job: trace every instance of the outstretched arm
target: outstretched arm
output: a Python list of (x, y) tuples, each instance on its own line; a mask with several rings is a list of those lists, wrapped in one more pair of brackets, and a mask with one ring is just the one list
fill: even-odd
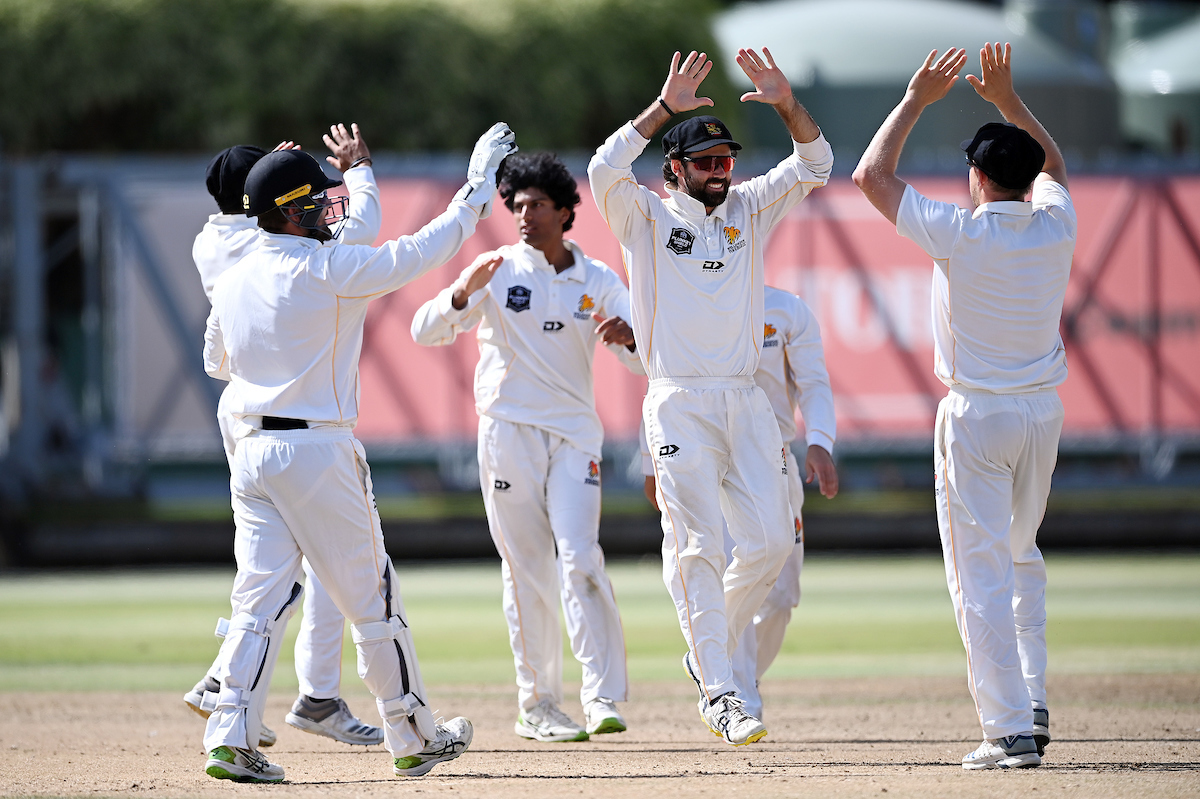
[(1011, 69), (1011, 44), (1005, 43), (1002, 52), (999, 44), (988, 43), (980, 50), (981, 76), (966, 75), (966, 79), (981, 97), (994, 105), (1007, 121), (1016, 125), (1031, 135), (1044, 149), (1046, 156), (1042, 171), (1036, 180), (1051, 179), (1065, 187), (1067, 183), (1067, 175), (1064, 161), (1061, 151), (1045, 129), (1024, 104), (1013, 88)]
[(795, 98), (788, 80), (776, 65), (768, 48), (763, 47), (763, 57), (759, 56), (753, 49), (740, 49), (736, 61), (753, 83), (756, 90), (745, 94), (740, 98), (742, 102), (754, 101), (771, 105), (780, 116), (794, 141), (802, 144), (814, 141), (820, 134), (820, 130), (807, 111)]
[(634, 120), (634, 126), (638, 133), (649, 140), (673, 115), (714, 104), (710, 97), (697, 97), (698, 88), (712, 68), (713, 62), (709, 61), (706, 54), (692, 51), (680, 65), (681, 55), (677, 50), (672, 59), (669, 73), (658, 98)]
[(896, 170), (903, 145), (925, 107), (943, 98), (956, 81), (967, 60), (966, 52), (959, 48), (951, 48), (938, 60), (936, 50), (932, 51), (910, 81), (904, 97), (900, 103), (889, 115), (873, 138), (853, 174), (853, 180), (871, 203), (894, 225), (907, 184), (896, 176)]
[(369, 150), (356, 123), (352, 123), (349, 130), (342, 123), (330, 126), (330, 133), (323, 135), (323, 141), (333, 155), (326, 157), (326, 161), (343, 173), (344, 184), (349, 196), (349, 205), (346, 220), (338, 234), (338, 239), (347, 244), (372, 244), (378, 236), (381, 228), (382, 218), (379, 190), (371, 168), (372, 162)]

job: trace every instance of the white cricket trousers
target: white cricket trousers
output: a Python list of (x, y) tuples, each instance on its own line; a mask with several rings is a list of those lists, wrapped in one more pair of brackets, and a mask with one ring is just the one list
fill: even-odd
[[(259, 431), (239, 441), (234, 457), (231, 490), (236, 529), (235, 552), (238, 568), (231, 597), (233, 616), (219, 656), (227, 665), (217, 710), (209, 718), (204, 740), (206, 751), (221, 745), (247, 747), (247, 740), (257, 742), (262, 702), (272, 663), (273, 621), (294, 595), (304, 556), (338, 608), (352, 624), (373, 629), (390, 622), (394, 629), (407, 628), (395, 574), (385, 550), (364, 450), (349, 428), (328, 427), (308, 430)], [(382, 708), (424, 690), (411, 642), (370, 633), (358, 645), (358, 671)], [(412, 717), (393, 714), (384, 720), (385, 745), (397, 758), (423, 749), (427, 741), (414, 727)]]
[[(749, 377), (688, 377), (651, 379), (643, 407), (648, 442), (655, 469), (657, 498), (663, 530), (663, 579), (676, 606), (681, 631), (698, 667), (699, 677), (709, 700), (736, 689), (731, 660), (738, 639), (770, 592), (794, 544), (786, 475), (787, 465), (778, 425), (765, 394)], [(728, 566), (723, 543), (723, 519), (733, 543)]]
[(502, 561), (503, 603), (516, 670), (519, 707), (525, 711), (547, 697), (559, 705), (563, 702), (561, 605), (572, 653), (582, 666), (581, 703), (600, 697), (625, 702), (628, 692), (624, 635), (613, 589), (604, 569), (604, 556), (598, 540), (601, 500), (599, 456), (578, 450), (563, 439), (534, 426), (480, 416), (478, 450), (481, 486), (491, 535)]
[(935, 429), (935, 458), (937, 510), (948, 586), (967, 656), (969, 685), (985, 738), (993, 739), (1033, 730), (1032, 702), (1046, 702), (1045, 566), (1035, 541), (1050, 490), (1064, 414), (1058, 394), (1053, 388), (1024, 394), (1003, 394), (955, 388), (940, 402)]
[[(300, 693), (316, 699), (331, 699), (340, 696), (344, 618), (313, 572), (306, 558), (303, 565), (307, 588), (303, 597), (303, 615), (294, 650), (295, 664)], [(234, 418), (227, 408), (227, 403), (232, 395), (231, 385), (227, 385), (219, 400), (217, 418), (227, 459), (232, 473), (237, 440), (233, 432)], [(219, 682), (222, 665), (218, 656), (207, 673)]]
[[(804, 474), (789, 446), (787, 450), (789, 499), (793, 520), (794, 546), (769, 594), (740, 637), (732, 660), (735, 681), (747, 712), (759, 719), (763, 719), (763, 705), (759, 687), (759, 682), (778, 655), (794, 608), (798, 606), (801, 598), (801, 575), (804, 557), (802, 510), (804, 499), (803, 483)], [(727, 558), (731, 556), (732, 539), (726, 534), (725, 553)]]

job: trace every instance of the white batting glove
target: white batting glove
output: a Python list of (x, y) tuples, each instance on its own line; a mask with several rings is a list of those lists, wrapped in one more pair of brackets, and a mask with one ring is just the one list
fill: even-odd
[(491, 212), (491, 203), (497, 189), (497, 173), (500, 165), (507, 156), (518, 151), (515, 136), (506, 123), (498, 122), (480, 137), (476, 144), (469, 163), (466, 183), (458, 193), (455, 198), (466, 202), (480, 210), (480, 219), (487, 218)]

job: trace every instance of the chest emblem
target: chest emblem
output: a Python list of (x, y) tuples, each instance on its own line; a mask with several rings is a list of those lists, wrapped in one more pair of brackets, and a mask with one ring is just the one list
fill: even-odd
[(680, 255), (691, 253), (695, 238), (694, 234), (684, 228), (673, 228), (667, 243), (667, 248)]
[(734, 252), (745, 246), (746, 241), (741, 238), (742, 231), (736, 227), (726, 226), (723, 230), (728, 246), (730, 252)]
[(777, 328), (769, 323), (764, 325), (764, 347), (774, 347), (779, 345), (779, 341), (773, 338), (777, 332)]
[(530, 306), (531, 290), (523, 286), (515, 285), (508, 289), (506, 307), (518, 313), (524, 311), (529, 310)]
[(590, 319), (592, 313), (595, 309), (595, 301), (589, 295), (585, 293), (580, 298), (577, 310), (574, 314), (575, 319), (585, 320)]

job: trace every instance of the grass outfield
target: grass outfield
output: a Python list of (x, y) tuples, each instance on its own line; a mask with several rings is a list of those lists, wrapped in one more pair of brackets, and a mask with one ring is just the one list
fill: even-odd
[[(73, 574), (5, 575), (0, 581), (0, 691), (131, 690), (187, 690), (211, 662), (219, 642), (211, 634), (217, 616), (227, 615), (232, 569), (158, 571), (136, 570)], [(940, 558), (933, 556), (851, 558), (817, 555), (808, 559), (803, 578), (804, 597), (768, 678), (963, 674), (965, 660), (953, 621)], [(1200, 673), (1200, 555), (1055, 555), (1047, 557), (1050, 667), (1051, 673)], [(508, 683), (512, 680), (512, 666), (500, 603), (499, 564), (472, 564), (401, 567), (400, 579), (427, 683)], [(627, 639), (630, 678), (635, 681), (678, 679), (682, 639), (656, 561), (614, 561), (609, 568), (620, 605)], [(277, 688), (296, 688), (290, 643), (274, 676)], [(347, 639), (343, 671), (349, 680), (355, 672), (353, 648)], [(567, 653), (567, 679), (578, 681), (578, 667)], [(293, 619), (288, 636), (293, 640), (299, 624)]]

